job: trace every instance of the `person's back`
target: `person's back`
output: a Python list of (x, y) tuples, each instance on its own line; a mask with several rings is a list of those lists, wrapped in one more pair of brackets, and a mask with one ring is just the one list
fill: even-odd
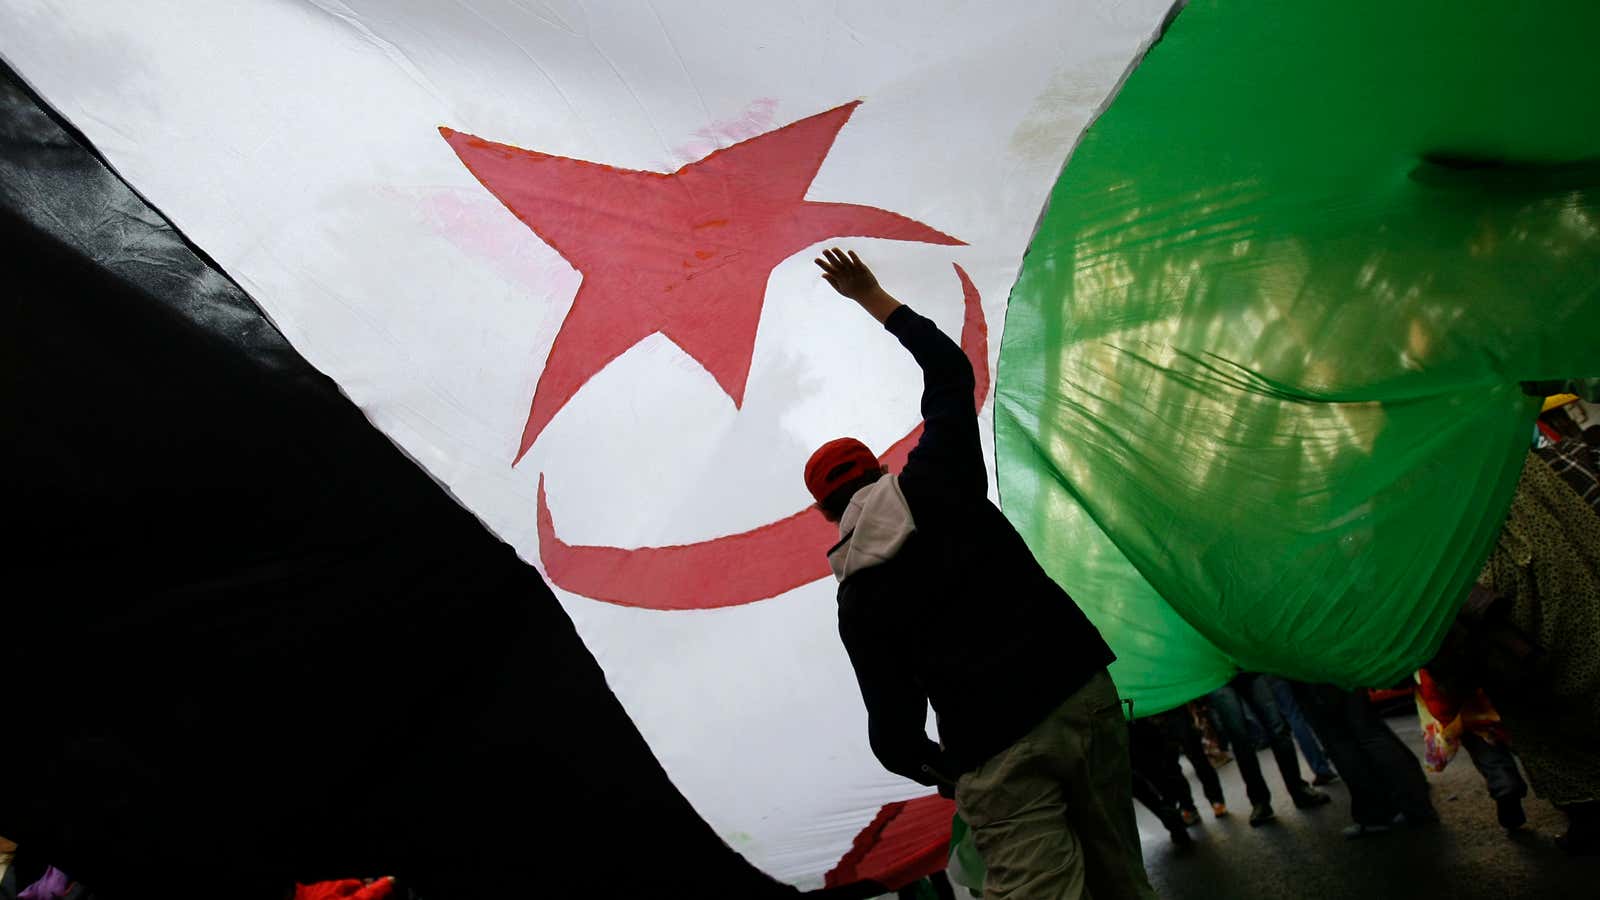
[[(859, 259), (832, 249), (818, 262), (830, 284), (863, 307), (896, 336), (924, 370), (923, 433), (900, 475), (887, 474), (867, 447), (848, 437), (822, 446), (806, 464), (806, 483), (823, 514), (840, 525), (841, 540), (828, 553), (839, 587), (839, 628), (867, 705), (872, 750), (890, 771), (953, 792), (988, 867), (987, 892), (1012, 897), (1150, 897), (1133, 816), (1126, 730), (1117, 693), (1104, 669), (1115, 657), (1072, 599), (1047, 576), (1012, 525), (987, 497), (988, 483), (977, 426), (972, 365), (960, 348), (933, 324), (883, 291)], [(931, 701), (943, 745), (928, 740), (924, 723)]]
[(882, 631), (900, 651), (899, 664), (913, 674), (939, 717), (939, 734), (959, 769), (972, 768), (1025, 733), (1054, 707), (1112, 661), (1110, 649), (1071, 598), (1046, 575), (1013, 527), (986, 497), (933, 497), (940, 486), (917, 478), (914, 459), (898, 480), (916, 528), (893, 559), (851, 574), (839, 585), (840, 628), (848, 644), (857, 633)]

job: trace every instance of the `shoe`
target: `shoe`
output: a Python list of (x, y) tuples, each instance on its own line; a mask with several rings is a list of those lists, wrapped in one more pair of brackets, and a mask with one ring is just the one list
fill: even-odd
[(1253, 806), (1249, 819), (1249, 824), (1253, 827), (1257, 827), (1275, 819), (1275, 812), (1269, 804), (1264, 803)]
[(1528, 821), (1519, 797), (1504, 797), (1497, 800), (1497, 816), (1499, 824), (1507, 830), (1515, 830), (1522, 827)]
[(1312, 785), (1319, 787), (1330, 785), (1340, 780), (1338, 774), (1331, 772), (1321, 774), (1317, 774), (1311, 782)]
[(1195, 843), (1193, 838), (1185, 828), (1170, 832), (1175, 849), (1180, 851), (1187, 850), (1193, 847)]
[(1301, 789), (1291, 792), (1294, 804), (1298, 809), (1308, 809), (1331, 803), (1331, 798), (1326, 794), (1315, 790), (1308, 786), (1302, 786)]
[(1211, 804), (1214, 818), (1220, 819), (1229, 815), (1228, 809), (1225, 803), (1219, 802)]
[(1357, 839), (1368, 836), (1385, 833), (1391, 830), (1392, 826), (1388, 825), (1369, 825), (1357, 823), (1346, 827), (1341, 832), (1346, 839)]
[(1180, 809), (1180, 816), (1185, 826), (1194, 826), (1200, 822), (1200, 818), (1196, 809), (1191, 807)]

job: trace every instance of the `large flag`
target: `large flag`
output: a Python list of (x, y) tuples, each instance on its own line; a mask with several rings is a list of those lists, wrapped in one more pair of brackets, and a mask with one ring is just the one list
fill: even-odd
[[(272, 546), (273, 575), (232, 547), (183, 588), (192, 627), (193, 591), (279, 610), (291, 581), (319, 599), (351, 589), (382, 570), (394, 615), (383, 636), (406, 644), (430, 621), (449, 661), (494, 622), (493, 654), (528, 646), (553, 660), (548, 698), (514, 690), (475, 699), (533, 729), (585, 721), (609, 750), (545, 755), (599, 823), (607, 803), (681, 826), (672, 794), (642, 777), (603, 786), (599, 773), (645, 754), (613, 698), (709, 829), (764, 871), (798, 885), (899, 880), (938, 862), (947, 804), (881, 771), (867, 750), (863, 710), (835, 632), (825, 524), (806, 509), (800, 462), (822, 440), (855, 433), (895, 462), (915, 439), (918, 374), (896, 345), (819, 283), (808, 261), (822, 244), (850, 240), (898, 294), (962, 339), (994, 422), (1003, 508), (1120, 654), (1112, 674), (1142, 714), (1197, 696), (1241, 666), (1354, 685), (1395, 677), (1427, 657), (1496, 532), (1534, 410), (1516, 382), (1597, 374), (1585, 339), (1600, 323), (1600, 243), (1592, 4), (1353, 4), (1335, 10), (1208, 2), (1189, 5), (1137, 70), (1169, 11), (1166, 3), (869, 4), (845, 11), (806, 4), (176, 3), (112, 6), (2, 0), (0, 54), (216, 266), (185, 254), (156, 212), (54, 152), (60, 135), (19, 112), (6, 209), (225, 340), (298, 390), (314, 365), (460, 506), (445, 509), (335, 415), (326, 447), (289, 451), (331, 401), (297, 418), (198, 351), (146, 363), (164, 385), (178, 361), (206, 373), (190, 403), (139, 419), (87, 392), (76, 403), (101, 417), (51, 422), (75, 437), (12, 468), (63, 494), (57, 547), (73, 543), (85, 500), (89, 450), (136, 464), (124, 500), (171, 478), (177, 511), (218, 495), (210, 467), (152, 468), (152, 448), (186, 420), (220, 435), (248, 414), (279, 430), (234, 463), (330, 473), (320, 496), (240, 489), (242, 534)], [(357, 691), (366, 655), (299, 670), (297, 685), (330, 683), (321, 711), (394, 697)], [(544, 576), (605, 677), (603, 684), (533, 573), (471, 535), (469, 512)], [(116, 347), (107, 318), (78, 337), (121, 366), (160, 329)], [(24, 304), (12, 334), (64, 336)], [(253, 660), (248, 628), (215, 625), (235, 657)], [(438, 659), (403, 685), (437, 698)], [(525, 590), (527, 622), (485, 598)], [(286, 347), (223, 278), (234, 278), (289, 341)], [(364, 529), (384, 515), (396, 523), (379, 554)], [(424, 599), (448, 580), (460, 594), (433, 615)], [(282, 537), (302, 505), (307, 519), (305, 547)], [(685, 832), (670, 847), (703, 854), (709, 836)], [(18, 337), (11, 359), (44, 358), (41, 348)], [(286, 700), (252, 692), (250, 701), (284, 714)], [(540, 684), (522, 660), (507, 684)]]
[(1600, 94), (1600, 58), (1590, 48), (1600, 17), (1594, 2), (1208, 3), (1188, 5), (1078, 147), (1057, 184), (1011, 300), (1000, 359), (996, 421), (1003, 507), (1056, 578), (1069, 585), (1120, 654), (1113, 674), (1143, 712), (1158, 712), (1223, 682), (1237, 666), (1350, 686), (1389, 685), (1431, 657), (1500, 530), (1540, 405), (1517, 382), (1600, 374)]
[(1073, 144), (1159, 29), (1169, 2), (871, 3), (843, 9), (806, 3), (585, 4), (340, 2), (95, 5), (7, 0), (0, 15), (0, 54), (103, 153), (108, 163), (247, 291), (300, 353), (358, 404), (369, 420), (547, 578), (665, 771), (718, 835), (771, 875), (802, 885), (820, 884), (829, 872), (871, 870), (857, 839), (888, 822), (931, 822), (920, 788), (884, 773), (868, 752), (863, 709), (839, 639), (825, 561), (829, 529), (809, 512), (799, 472), (810, 449), (850, 433), (891, 456), (906, 447), (917, 421), (918, 372), (891, 339), (827, 291), (809, 264), (818, 246), (848, 238), (894, 291), (961, 339), (987, 383), (1010, 289), (1048, 189)]
[(0, 485), (12, 525), (4, 549), (9, 721), (26, 724), (26, 737), (0, 743), (0, 770), (8, 772), (0, 832), (107, 896), (172, 900), (281, 900), (297, 881), (392, 872), (429, 899), (495, 897), (514, 885), (557, 895), (653, 896), (667, 877), (690, 877), (704, 895), (761, 899), (795, 895), (733, 853), (673, 788), (541, 577), (381, 435), (331, 381), (304, 361), (245, 294), (98, 159), (86, 143), (6, 71), (0, 75), (0, 271), (0, 386), (7, 430)]

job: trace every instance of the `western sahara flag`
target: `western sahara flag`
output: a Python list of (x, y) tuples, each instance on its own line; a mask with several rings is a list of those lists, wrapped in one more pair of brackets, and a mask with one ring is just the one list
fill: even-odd
[[(912, 440), (919, 376), (891, 340), (826, 291), (808, 262), (818, 245), (850, 238), (893, 289), (962, 340), (986, 373), (1022, 252), (1047, 190), (1075, 139), (1158, 29), (1169, 3), (866, 4), (845, 10), (808, 4), (223, 3), (102, 6), (7, 1), (0, 53), (127, 180), (243, 287), (303, 357), (337, 384), (379, 429), (548, 579), (616, 695), (677, 787), (721, 837), (766, 873), (803, 886), (867, 863), (859, 838), (903, 820), (938, 821), (903, 803), (922, 791), (881, 771), (866, 747), (864, 714), (835, 630), (825, 526), (807, 513), (799, 466), (815, 444), (848, 432), (889, 453)], [(528, 721), (540, 720), (540, 698), (526, 698)]]

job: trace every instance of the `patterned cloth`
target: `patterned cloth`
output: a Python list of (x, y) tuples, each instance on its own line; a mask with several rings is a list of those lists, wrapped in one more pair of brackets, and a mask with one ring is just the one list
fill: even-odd
[(1593, 509), (1600, 512), (1600, 448), (1578, 439), (1569, 439), (1536, 451), (1539, 457)]
[(1425, 668), (1415, 672), (1415, 697), (1424, 738), (1424, 767), (1431, 772), (1442, 772), (1461, 747), (1464, 735), (1473, 734), (1494, 746), (1510, 747), (1510, 738), (1502, 724), (1499, 714), (1480, 687), (1464, 702), (1453, 696), (1433, 679)]
[(1494, 698), (1538, 795), (1559, 804), (1600, 800), (1600, 638), (1600, 513), (1551, 468), (1542, 455), (1530, 452), (1504, 527), (1478, 582), (1498, 594), (1512, 595), (1511, 622), (1538, 640), (1546, 652), (1527, 691)]

